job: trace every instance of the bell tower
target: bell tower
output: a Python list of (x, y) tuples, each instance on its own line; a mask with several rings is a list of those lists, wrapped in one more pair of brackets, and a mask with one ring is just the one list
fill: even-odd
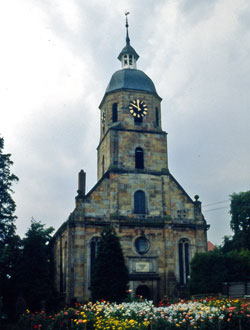
[[(132, 172), (157, 172), (159, 175), (163, 170), (165, 174), (168, 168), (166, 132), (162, 131), (161, 124), (161, 99), (157, 92), (153, 82), (143, 71), (137, 69), (137, 61), (139, 56), (131, 45), (128, 30), (128, 20), (126, 14), (126, 44), (117, 58), (121, 61), (122, 68), (113, 74), (107, 87), (103, 98), (99, 107), (101, 120), (100, 135), (100, 141), (98, 147), (98, 181), (110, 169)], [(140, 152), (144, 161), (140, 168), (137, 165), (137, 156)]]
[(85, 192), (86, 173), (82, 170), (79, 174), (79, 182), (75, 207), (68, 219), (58, 230), (53, 239), (55, 286), (65, 295), (67, 304), (76, 298), (79, 302), (88, 300), (91, 296), (91, 283), (98, 244), (102, 230), (108, 225), (114, 227), (119, 237), (129, 274), (129, 286), (133, 297), (139, 294), (156, 302), (165, 295), (171, 296), (174, 287), (184, 293), (188, 282), (190, 271), (190, 262), (195, 253), (207, 251), (207, 241), (206, 232), (209, 227), (206, 223), (201, 211), (201, 203), (196, 195), (193, 201), (168, 169), (167, 140), (167, 133), (161, 129), (161, 99), (152, 80), (142, 71), (136, 68), (139, 56), (130, 43), (127, 14), (126, 13), (126, 43), (118, 57), (122, 67), (112, 75), (100, 104), (100, 138), (97, 150), (98, 180), (89, 192)]

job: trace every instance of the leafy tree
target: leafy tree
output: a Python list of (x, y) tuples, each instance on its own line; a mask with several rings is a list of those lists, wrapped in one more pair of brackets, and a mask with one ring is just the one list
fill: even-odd
[(47, 228), (42, 224), (32, 219), (30, 229), (29, 227), (23, 240), (23, 245), (22, 258), (19, 269), (20, 288), (20, 292), (24, 297), (29, 308), (33, 310), (38, 310), (42, 307), (41, 303), (50, 299), (52, 292), (51, 270), (50, 265), (50, 252), (49, 243), (52, 237), (51, 233), (55, 230), (51, 227)]
[(15, 233), (16, 228), (15, 225), (16, 216), (14, 214), (16, 207), (16, 205), (12, 197), (13, 192), (12, 187), (13, 183), (18, 181), (18, 177), (11, 173), (10, 169), (13, 164), (10, 158), (12, 156), (3, 152), (4, 144), (4, 139), (0, 136), (0, 297), (3, 297), (3, 308), (6, 313), (10, 308), (10, 306), (16, 298), (16, 284), (14, 279), (15, 277), (16, 267), (15, 267), (19, 260), (21, 239)]
[(243, 192), (236, 194), (234, 193), (231, 197), (231, 207), (230, 205), (231, 220), (230, 224), (235, 236), (234, 239), (239, 242), (239, 248), (245, 248), (250, 249), (250, 239), (249, 241), (250, 233), (250, 191)]
[(99, 244), (97, 256), (95, 264), (94, 273), (91, 287), (93, 300), (99, 300), (103, 299), (112, 302), (119, 302), (123, 301), (126, 296), (126, 292), (128, 288), (128, 271), (126, 266), (119, 239), (116, 234), (113, 228), (108, 227), (103, 230), (101, 235), (101, 239)]
[(230, 212), (232, 216), (232, 218), (230, 224), (232, 229), (235, 233), (236, 234), (241, 231), (245, 231), (246, 232), (250, 230), (250, 191), (246, 191), (248, 192), (242, 192), (237, 194), (235, 193), (231, 195), (231, 208)]
[(222, 291), (222, 282), (247, 281), (250, 273), (250, 252), (247, 250), (243, 250), (240, 252), (236, 251), (232, 251), (225, 254), (218, 248), (214, 250), (207, 253), (202, 253), (196, 254), (192, 260), (191, 265), (191, 276), (189, 284), (190, 291), (192, 294), (199, 293), (218, 293)]
[(234, 250), (241, 250), (242, 248), (250, 250), (250, 239), (249, 241), (250, 233), (250, 191), (245, 192), (241, 192), (237, 194), (235, 193), (231, 195), (231, 200), (230, 211), (231, 217), (230, 226), (234, 233), (232, 237), (225, 236), (222, 248), (223, 252), (228, 252)]

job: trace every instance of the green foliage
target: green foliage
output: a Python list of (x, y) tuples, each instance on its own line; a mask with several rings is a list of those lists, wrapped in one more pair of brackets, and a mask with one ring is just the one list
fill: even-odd
[(16, 286), (17, 284), (15, 280), (16, 270), (16, 265), (18, 264), (20, 257), (20, 250), (21, 240), (15, 233), (16, 228), (15, 223), (16, 216), (14, 214), (16, 206), (12, 196), (13, 191), (12, 186), (14, 182), (18, 181), (18, 177), (11, 173), (10, 169), (13, 164), (10, 158), (12, 156), (3, 152), (4, 144), (4, 139), (0, 136), (0, 295), (3, 299), (3, 311), (9, 314), (10, 307), (16, 299)]
[(113, 303), (98, 302), (94, 304), (90, 303), (83, 305), (78, 304), (73, 308), (68, 308), (54, 314), (47, 314), (43, 311), (34, 314), (28, 311), (23, 315), (18, 323), (18, 330), (38, 329), (55, 330), (99, 330), (103, 329), (122, 330), (174, 330), (178, 329), (187, 330), (212, 330), (216, 329), (225, 330), (249, 330), (250, 326), (250, 322), (249, 313), (250, 305), (244, 301), (224, 299), (212, 299), (206, 298), (199, 301), (182, 301), (168, 306), (168, 308), (154, 306), (150, 301), (117, 304)]
[(41, 302), (49, 300), (52, 293), (51, 271), (50, 262), (50, 254), (49, 243), (52, 237), (51, 235), (54, 230), (52, 227), (47, 228), (42, 224), (32, 219), (30, 227), (26, 233), (23, 243), (22, 257), (19, 269), (19, 274), (20, 290), (28, 306), (33, 310), (37, 310), (41, 308)]
[(234, 233), (232, 237), (226, 236), (224, 237), (224, 241), (221, 247), (207, 253), (197, 254), (193, 259), (191, 263), (191, 277), (189, 285), (191, 293), (218, 293), (222, 291), (222, 282), (230, 282), (245, 281), (249, 280), (250, 268), (250, 196), (250, 191), (249, 191), (231, 195), (231, 208), (230, 206), (231, 220), (230, 225)]
[(124, 258), (119, 240), (113, 228), (107, 227), (102, 232), (97, 255), (91, 289), (92, 295), (93, 300), (99, 300), (103, 299), (112, 302), (120, 302), (125, 299), (128, 286), (128, 272), (127, 268), (125, 264)]
[(250, 272), (250, 254), (248, 250), (242, 250), (241, 252), (233, 251), (224, 254), (220, 249), (216, 249), (207, 253), (202, 253), (196, 254), (192, 260), (191, 265), (191, 278), (189, 284), (191, 294), (206, 293), (218, 293), (222, 291), (222, 283), (225, 282), (244, 281), (248, 280)]
[(6, 282), (11, 276), (11, 270), (13, 265), (13, 261), (15, 253), (18, 237), (15, 236), (15, 221), (16, 217), (14, 214), (16, 206), (14, 201), (11, 195), (14, 191), (11, 189), (13, 182), (18, 181), (18, 179), (15, 175), (10, 173), (10, 167), (14, 164), (10, 159), (11, 154), (4, 154), (3, 151), (4, 143), (4, 139), (0, 136), (0, 297), (2, 293), (2, 289), (6, 286)]
[(241, 192), (237, 194), (235, 193), (231, 195), (231, 200), (230, 211), (231, 217), (230, 226), (234, 233), (233, 237), (224, 236), (224, 241), (222, 247), (223, 252), (227, 252), (233, 250), (241, 250), (242, 248), (250, 250), (250, 239), (249, 241), (250, 233), (250, 191), (245, 192)]
[(10, 158), (11, 154), (4, 154), (3, 151), (4, 143), (4, 139), (0, 136), (0, 243), (5, 242), (9, 236), (14, 235), (15, 229), (14, 221), (16, 218), (14, 214), (16, 206), (14, 201), (11, 195), (13, 192), (12, 187), (13, 182), (18, 181), (18, 177), (11, 173), (10, 168), (13, 164)]
[(248, 192), (242, 192), (237, 194), (235, 193), (231, 195), (231, 204), (230, 211), (232, 218), (230, 223), (231, 227), (235, 234), (236, 234), (240, 231), (249, 232), (250, 228), (250, 191), (246, 191)]

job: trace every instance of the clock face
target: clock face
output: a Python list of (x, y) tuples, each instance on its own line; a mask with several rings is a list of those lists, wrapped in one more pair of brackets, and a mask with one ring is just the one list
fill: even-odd
[(129, 103), (129, 111), (133, 117), (141, 118), (145, 116), (146, 116), (148, 109), (147, 110), (147, 105), (142, 101), (138, 99), (134, 100)]

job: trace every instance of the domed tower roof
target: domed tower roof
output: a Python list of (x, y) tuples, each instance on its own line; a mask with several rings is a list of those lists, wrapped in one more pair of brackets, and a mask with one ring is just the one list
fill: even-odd
[(152, 81), (143, 71), (135, 69), (122, 69), (117, 71), (113, 74), (106, 90), (106, 93), (114, 92), (114, 91), (127, 89), (128, 90), (135, 90), (148, 92), (152, 93), (157, 94), (154, 84)]
[(119, 54), (118, 58), (121, 62), (122, 66), (122, 69), (117, 71), (113, 74), (105, 92), (104, 98), (108, 93), (110, 93), (121, 90), (133, 90), (146, 92), (155, 94), (156, 96), (160, 98), (157, 93), (156, 89), (152, 80), (141, 70), (137, 70), (136, 66), (139, 56), (134, 49), (130, 44), (130, 40), (128, 32), (128, 24), (127, 15), (130, 13), (126, 13), (126, 45)]

